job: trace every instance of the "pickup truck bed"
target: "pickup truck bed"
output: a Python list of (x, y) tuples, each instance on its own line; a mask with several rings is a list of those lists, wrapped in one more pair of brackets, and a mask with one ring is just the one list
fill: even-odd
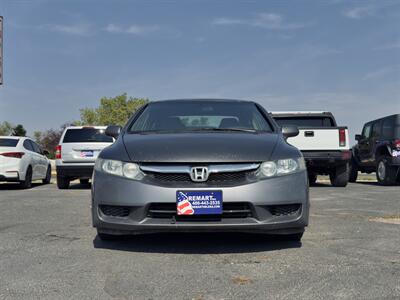
[(346, 186), (348, 181), (349, 162), (351, 158), (348, 130), (346, 126), (337, 126), (336, 122), (332, 114), (327, 112), (275, 112), (271, 114), (279, 126), (288, 125), (296, 125), (299, 129), (299, 135), (288, 139), (289, 143), (301, 150), (306, 161), (308, 170), (310, 183), (315, 183), (318, 175), (329, 175), (334, 186)]

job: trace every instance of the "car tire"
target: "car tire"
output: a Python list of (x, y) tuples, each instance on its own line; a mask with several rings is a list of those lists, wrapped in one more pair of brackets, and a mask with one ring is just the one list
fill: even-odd
[(70, 180), (68, 178), (60, 176), (57, 176), (57, 185), (58, 189), (68, 189), (70, 184)]
[(309, 184), (310, 185), (315, 185), (317, 180), (317, 175), (315, 174), (308, 174)]
[(347, 186), (349, 179), (349, 166), (348, 164), (344, 164), (346, 165), (338, 166), (330, 175), (330, 179), (332, 186), (337, 187), (343, 187)]
[(353, 159), (352, 158), (351, 162), (349, 174), (349, 182), (355, 183), (357, 181), (358, 173), (358, 166), (357, 162)]
[(119, 236), (115, 235), (113, 235), (101, 232), (102, 231), (97, 230), (97, 234), (98, 238), (102, 241), (114, 241), (119, 239)]
[(396, 185), (396, 179), (397, 171), (394, 167), (389, 165), (387, 157), (383, 156), (378, 158), (376, 170), (376, 175), (378, 183), (385, 186)]
[(80, 184), (84, 185), (88, 185), (89, 183), (89, 179), (80, 179)]
[(50, 184), (51, 180), (51, 166), (49, 165), (47, 169), (46, 176), (43, 180), (42, 179), (43, 184)]
[(32, 186), (32, 169), (29, 165), (25, 175), (25, 180), (20, 182), (20, 187), (23, 189), (30, 189)]

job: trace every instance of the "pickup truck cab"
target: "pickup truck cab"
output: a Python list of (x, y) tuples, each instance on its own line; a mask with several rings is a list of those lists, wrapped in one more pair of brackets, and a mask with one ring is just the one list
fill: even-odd
[(292, 125), (299, 127), (299, 136), (288, 138), (289, 143), (301, 150), (306, 161), (310, 185), (317, 181), (317, 175), (329, 175), (332, 186), (343, 187), (347, 185), (349, 176), (349, 163), (351, 156), (348, 131), (347, 127), (343, 126), (338, 126), (334, 117), (331, 112), (315, 111), (292, 111), (288, 112), (272, 112), (271, 114), (280, 127)]
[(400, 179), (400, 114), (396, 114), (365, 123), (362, 133), (355, 136), (357, 143), (352, 149), (352, 156), (350, 176), (350, 181), (354, 183), (357, 179), (358, 172), (369, 173), (376, 172), (377, 181), (382, 185), (395, 185)]

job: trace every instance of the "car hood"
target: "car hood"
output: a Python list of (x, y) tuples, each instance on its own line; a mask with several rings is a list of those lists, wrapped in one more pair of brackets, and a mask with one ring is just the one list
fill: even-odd
[(272, 133), (254, 134), (250, 133), (181, 133), (179, 134), (125, 134), (123, 137), (124, 145), (131, 160), (137, 162), (174, 163), (203, 163), (254, 162), (259, 162), (269, 160), (280, 136)]

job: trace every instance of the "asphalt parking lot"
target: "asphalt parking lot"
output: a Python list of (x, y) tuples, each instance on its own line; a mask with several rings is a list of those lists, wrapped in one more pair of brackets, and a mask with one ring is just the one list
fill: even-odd
[(63, 298), (90, 299), (276, 299), (400, 299), (400, 186), (382, 187), (370, 182), (351, 184), (346, 188), (334, 188), (324, 183), (311, 188), (311, 222), (301, 244), (251, 235), (227, 234), (170, 234), (139, 236), (115, 242), (104, 243), (98, 240), (90, 220), (90, 188), (76, 183), (70, 190), (58, 190), (55, 185), (36, 185), (30, 190), (19, 190), (16, 186), (9, 184), (0, 184), (0, 299), (30, 298), (53, 299)]

